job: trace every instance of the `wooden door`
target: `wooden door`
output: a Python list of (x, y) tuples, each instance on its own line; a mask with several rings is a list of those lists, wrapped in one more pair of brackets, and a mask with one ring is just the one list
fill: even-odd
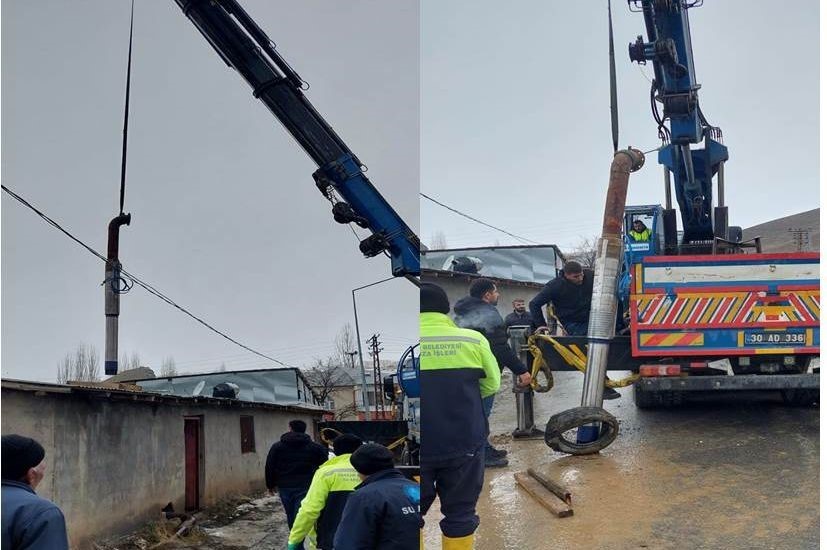
[(199, 482), (200, 474), (200, 448), (201, 418), (185, 418), (185, 498), (185, 511), (197, 510), (199, 508), (200, 492)]

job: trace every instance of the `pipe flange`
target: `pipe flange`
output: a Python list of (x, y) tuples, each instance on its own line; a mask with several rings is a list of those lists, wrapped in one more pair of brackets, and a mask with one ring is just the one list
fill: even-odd
[(645, 155), (639, 150), (630, 146), (626, 149), (619, 150), (614, 154), (623, 154), (629, 158), (631, 162), (631, 166), (630, 171), (633, 172), (637, 171), (642, 168), (645, 162)]

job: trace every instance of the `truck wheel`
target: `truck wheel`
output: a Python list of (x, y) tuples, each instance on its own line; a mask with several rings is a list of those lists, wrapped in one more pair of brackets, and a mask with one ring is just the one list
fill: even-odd
[[(577, 407), (551, 416), (547, 423), (544, 436), (546, 444), (556, 451), (574, 455), (584, 455), (596, 453), (606, 447), (613, 442), (617, 435), (619, 427), (617, 419), (608, 412), (599, 407)], [(566, 433), (585, 425), (594, 423), (600, 423), (600, 431), (596, 440), (588, 443), (579, 443), (575, 440), (565, 438)]]
[(683, 393), (675, 391), (648, 391), (644, 390), (637, 384), (634, 385), (634, 402), (636, 407), (644, 409), (648, 408), (669, 407), (680, 405), (683, 401)]
[(788, 389), (786, 390), (781, 390), (782, 399), (786, 404), (799, 407), (816, 406), (819, 404), (819, 390), (809, 389)]

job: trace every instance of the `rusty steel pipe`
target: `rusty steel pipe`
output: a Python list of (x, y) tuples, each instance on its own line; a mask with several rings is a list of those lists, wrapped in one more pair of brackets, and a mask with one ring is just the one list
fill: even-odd
[[(610, 341), (614, 337), (617, 311), (617, 278), (619, 274), (623, 256), (623, 245), (622, 232), (624, 211), (630, 173), (639, 170), (646, 160), (641, 151), (630, 148), (616, 152), (611, 167), (609, 184), (605, 203), (602, 234), (597, 247), (597, 256), (595, 264), (594, 283), (588, 330), (587, 334), (589, 345), (581, 404), (584, 407), (602, 407), (604, 381), (606, 374)], [(590, 425), (581, 427), (578, 432), (578, 442), (586, 443), (596, 440), (598, 436), (599, 426)]]
[(119, 230), (122, 225), (129, 225), (132, 215), (122, 213), (110, 221), (108, 228), (107, 259), (105, 270), (105, 342), (104, 365), (105, 374), (110, 376), (118, 373), (118, 336), (119, 294), (114, 288), (120, 276), (121, 264), (118, 259), (119, 241)]

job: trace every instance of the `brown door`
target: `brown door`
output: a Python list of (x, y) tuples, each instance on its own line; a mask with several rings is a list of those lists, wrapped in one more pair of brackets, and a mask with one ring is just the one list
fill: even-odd
[(199, 508), (199, 489), (200, 465), (199, 461), (200, 441), (200, 418), (185, 418), (185, 511), (196, 510)]

